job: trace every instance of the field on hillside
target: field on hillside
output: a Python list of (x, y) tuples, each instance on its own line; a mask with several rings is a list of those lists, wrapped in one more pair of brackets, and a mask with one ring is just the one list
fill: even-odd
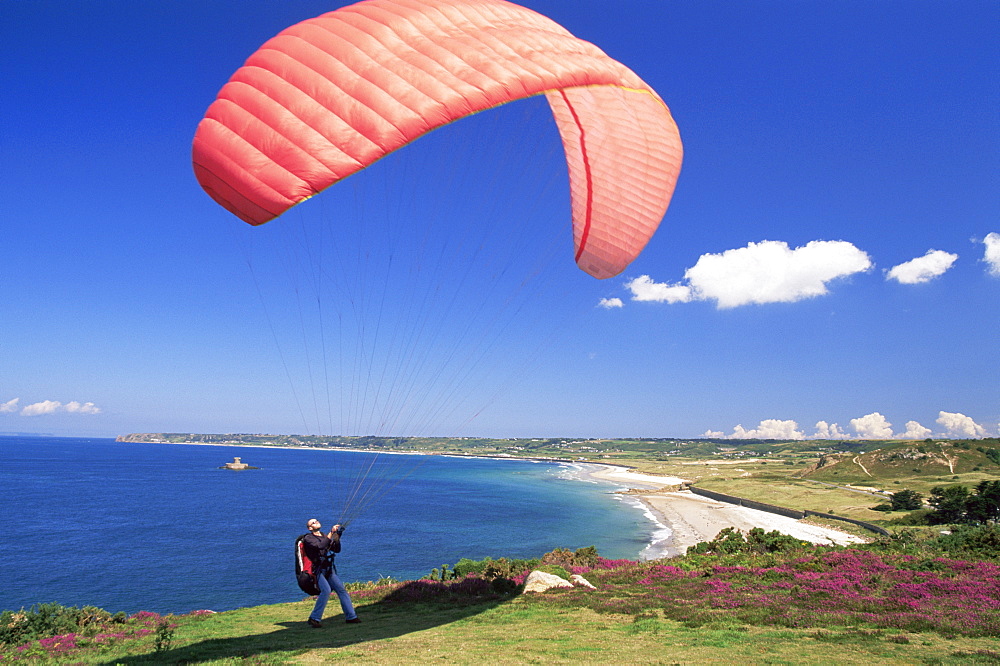
[[(32, 611), (0, 616), (0, 663), (160, 664), (167, 663), (244, 664), (324, 663), (329, 662), (385, 664), (442, 662), (462, 664), (597, 663), (823, 663), (948, 664), (1000, 663), (1000, 565), (991, 560), (1000, 554), (1000, 530), (995, 527), (964, 528), (946, 537), (909, 534), (861, 548), (813, 547), (776, 534), (731, 535), (704, 545), (702, 554), (644, 563), (606, 560), (584, 552), (554, 551), (536, 568), (582, 575), (595, 586), (522, 594), (517, 586), (528, 572), (515, 573), (506, 560), (465, 563), (475, 569), (454, 580), (382, 581), (352, 587), (362, 624), (345, 625), (338, 608), (331, 607), (321, 629), (310, 628), (304, 621), (312, 606), (311, 599), (219, 613), (201, 611), (178, 617), (141, 613), (131, 617), (101, 617), (96, 608), (77, 615), (82, 621), (72, 630), (15, 638), (19, 627), (42, 622)], [(48, 608), (44, 620), (53, 625), (58, 609)], [(992, 557), (975, 556), (985, 547), (992, 548)], [(506, 567), (510, 577), (493, 575)]]

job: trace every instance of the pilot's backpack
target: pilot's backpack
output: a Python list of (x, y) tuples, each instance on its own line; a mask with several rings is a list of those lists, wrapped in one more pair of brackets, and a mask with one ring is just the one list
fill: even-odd
[(319, 595), (320, 591), (316, 579), (316, 573), (313, 569), (313, 563), (305, 556), (304, 549), (303, 538), (308, 534), (303, 534), (296, 538), (295, 545), (296, 565), (295, 569), (298, 586), (305, 593), (312, 596)]

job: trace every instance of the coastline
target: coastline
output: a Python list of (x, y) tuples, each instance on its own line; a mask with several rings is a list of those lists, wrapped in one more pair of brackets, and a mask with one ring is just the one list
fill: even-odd
[(639, 473), (627, 467), (592, 460), (578, 461), (552, 458), (462, 454), (370, 450), (327, 447), (254, 445), (249, 444), (194, 442), (175, 442), (179, 445), (208, 446), (230, 446), (250, 448), (311, 450), (394, 455), (431, 455), (468, 459), (505, 460), (554, 464), (558, 466), (579, 470), (578, 480), (615, 484), (624, 492), (622, 499), (633, 503), (654, 526), (647, 545), (639, 554), (638, 559), (650, 560), (684, 555), (689, 547), (713, 539), (725, 528), (733, 527), (744, 532), (756, 527), (769, 531), (775, 530), (812, 543), (845, 545), (866, 542), (861, 537), (834, 529), (810, 524), (791, 518), (710, 499), (678, 488), (688, 479)]
[(684, 555), (689, 547), (704, 541), (710, 541), (723, 529), (732, 526), (744, 532), (758, 526), (767, 531), (775, 530), (812, 543), (845, 545), (865, 542), (861, 537), (833, 529), (801, 522), (795, 519), (745, 507), (730, 504), (675, 489), (686, 480), (676, 477), (661, 477), (635, 473), (627, 468), (610, 465), (595, 465), (596, 469), (588, 469), (589, 476), (600, 481), (622, 483), (624, 489), (632, 491), (627, 496), (639, 502), (648, 518), (656, 525), (652, 541), (642, 554), (642, 560)]

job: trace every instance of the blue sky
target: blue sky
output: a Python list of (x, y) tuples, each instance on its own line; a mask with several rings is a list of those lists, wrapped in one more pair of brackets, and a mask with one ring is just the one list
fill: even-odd
[[(360, 185), (323, 194), (285, 227), (303, 227), (271, 257), (272, 229), (259, 234), (218, 207), (197, 185), (190, 166), (190, 143), (197, 123), (226, 79), (258, 45), (288, 25), (341, 6), (335, 2), (55, 2), (24, 0), (2, 4), (4, 101), (0, 106), (0, 274), (4, 296), (0, 325), (0, 431), (111, 436), (128, 432), (358, 432), (532, 436), (935, 436), (996, 436), (1000, 424), (1000, 51), (997, 46), (1000, 5), (992, 1), (683, 2), (526, 1), (639, 73), (670, 105), (685, 144), (685, 160), (673, 202), (651, 245), (620, 277), (597, 283), (572, 268), (571, 250), (542, 253), (558, 287), (517, 294), (524, 302), (496, 316), (487, 311), (462, 341), (449, 336), (487, 296), (480, 282), (456, 291), (447, 322), (421, 345), (445, 343), (467, 360), (441, 387), (407, 389), (439, 398), (398, 408), (439, 413), (417, 422), (367, 412), (347, 426), (337, 410), (304, 406), (333, 361), (295, 346), (327, 324), (283, 314), (268, 263), (295, 262), (296, 243), (311, 237), (309, 216), (413, 219), (418, 205), (440, 205), (433, 179), (470, 178), (470, 210), (441, 224), (464, 229), (480, 193), (491, 215), (566, 223), (561, 157), (539, 108), (516, 109), (452, 130), (466, 154), (431, 137)], [(359, 379), (339, 369), (322, 383), (320, 402), (340, 401), (344, 386)], [(372, 405), (394, 390), (385, 379), (371, 393)], [(372, 213), (383, 194), (396, 198), (388, 213)], [(525, 156), (503, 152), (516, 142), (538, 149)], [(424, 301), (405, 296), (411, 323)], [(502, 160), (479, 146), (492, 136)], [(369, 394), (355, 389), (345, 402), (366, 402)], [(348, 209), (357, 196), (366, 196), (362, 214)], [(416, 347), (408, 359), (437, 358)], [(542, 195), (521, 188), (546, 182)], [(489, 354), (475, 356), (485, 336)]]

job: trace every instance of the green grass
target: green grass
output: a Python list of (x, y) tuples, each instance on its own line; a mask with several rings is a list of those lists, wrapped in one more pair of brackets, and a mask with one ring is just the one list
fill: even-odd
[[(364, 623), (350, 626), (329, 617), (323, 629), (312, 629), (304, 623), (311, 601), (250, 608), (197, 618), (179, 617), (172, 647), (156, 654), (151, 638), (101, 652), (75, 653), (71, 662), (87, 664), (154, 664), (177, 663), (229, 664), (342, 663), (389, 664), (417, 663), (484, 664), (597, 663), (663, 664), (720, 663), (829, 664), (1000, 663), (996, 638), (946, 638), (933, 634), (853, 630), (781, 629), (723, 624), (689, 628), (681, 622), (655, 617), (598, 614), (588, 609), (555, 609), (519, 598), (497, 605), (472, 606), (458, 611), (445, 607), (423, 606), (388, 612), (362, 603), (359, 607)], [(27, 663), (48, 663), (43, 658)]]
[(789, 478), (770, 477), (765, 479), (749, 477), (722, 479), (711, 479), (698, 483), (697, 487), (793, 509), (818, 511), (868, 521), (885, 520), (885, 513), (874, 511), (870, 508), (887, 499), (839, 487), (818, 484), (806, 479)]
[[(741, 552), (723, 556), (699, 555), (652, 563), (606, 562), (586, 574), (598, 590), (563, 590), (537, 595), (497, 595), (487, 585), (422, 581), (371, 586), (353, 593), (362, 623), (347, 625), (339, 612), (326, 618), (322, 629), (310, 628), (304, 621), (312, 607), (312, 599), (211, 614), (144, 618), (145, 627), (162, 627), (145, 635), (52, 656), (37, 648), (19, 653), (16, 645), (0, 646), (0, 663), (137, 664), (308, 664), (331, 663), (398, 664), (420, 663), (479, 664), (621, 663), (634, 664), (741, 663), (762, 664), (999, 664), (997, 611), (985, 611), (980, 627), (956, 626), (949, 611), (933, 614), (938, 601), (928, 602), (932, 618), (925, 628), (907, 630), (890, 618), (850, 619), (850, 600), (826, 600), (825, 583), (808, 593), (805, 582), (829, 572), (831, 583), (851, 576), (869, 594), (885, 594), (886, 607), (901, 597), (885, 576), (930, 577), (944, 585), (968, 575), (991, 576), (992, 565), (950, 565), (939, 559), (940, 543), (927, 540), (896, 541), (863, 549), (813, 548), (786, 544), (788, 552)], [(968, 598), (940, 597), (960, 611), (976, 601), (972, 591)], [(802, 574), (792, 592), (780, 582), (797, 571)], [(717, 603), (727, 597), (744, 600), (743, 606)], [(899, 548), (916, 555), (902, 558)], [(874, 578), (860, 570), (880, 571)]]

